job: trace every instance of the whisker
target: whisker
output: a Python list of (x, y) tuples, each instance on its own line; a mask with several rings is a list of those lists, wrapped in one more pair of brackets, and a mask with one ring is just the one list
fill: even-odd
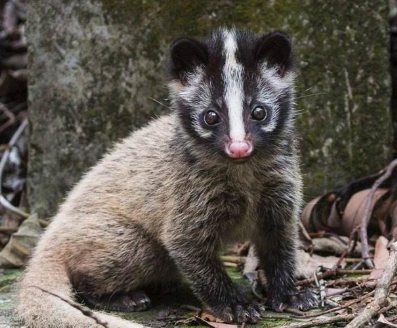
[(172, 109), (172, 108), (157, 100), (151, 97), (148, 98), (159, 104), (165, 107), (165, 108)]
[(324, 92), (319, 92), (321, 93), (316, 93), (304, 95), (297, 97), (294, 99), (298, 99), (314, 96), (327, 94)]
[(308, 88), (303, 91), (306, 92), (314, 88), (316, 86), (312, 86)]

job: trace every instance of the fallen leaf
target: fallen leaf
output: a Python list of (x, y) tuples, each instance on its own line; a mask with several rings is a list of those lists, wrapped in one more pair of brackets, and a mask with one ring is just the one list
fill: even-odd
[(224, 322), (211, 322), (203, 319), (199, 317), (196, 317), (196, 319), (200, 322), (205, 324), (211, 327), (218, 328), (238, 328), (238, 326), (237, 325), (222, 323)]
[(307, 203), (303, 211), (301, 216), (301, 220), (304, 226), (307, 230), (308, 231), (312, 231), (311, 226), (310, 218), (314, 207), (320, 199), (321, 198), (320, 196), (316, 198)]
[(219, 321), (223, 322), (218, 318), (216, 317), (212, 314), (205, 311), (203, 311), (200, 316), (200, 320), (201, 319), (208, 322), (221, 322)]
[(375, 280), (380, 279), (384, 271), (383, 269), (377, 269), (373, 270), (368, 278), (368, 280)]
[(395, 327), (397, 328), (397, 325), (392, 323), (385, 318), (383, 314), (380, 314), (378, 321), (379, 322), (384, 324), (390, 327)]
[(342, 288), (327, 288), (326, 291), (326, 295), (327, 297), (331, 297), (337, 295), (339, 295), (343, 293), (347, 290), (346, 288), (340, 289)]
[(380, 220), (379, 224), (383, 235), (388, 237), (393, 242), (397, 240), (397, 201), (394, 201), (390, 207), (389, 211), (389, 215), (383, 217), (384, 221)]
[[(350, 234), (357, 225), (361, 223), (362, 218), (364, 214), (367, 199), (371, 189), (365, 189), (358, 192), (353, 195), (349, 201), (346, 207), (343, 215), (342, 224), (342, 231), (344, 235), (349, 236)], [(371, 209), (371, 213), (376, 203), (388, 190), (380, 188), (375, 192), (372, 203)]]
[[(331, 237), (326, 237), (314, 238), (312, 239), (314, 247), (314, 252), (324, 252), (331, 253), (337, 255), (341, 255), (345, 249), (349, 240), (349, 238), (345, 236), (337, 236), (339, 237), (329, 236)], [(354, 256), (361, 256), (361, 243), (357, 242), (356, 246), (353, 251), (351, 255)]]
[(311, 249), (313, 245), (312, 240), (305, 227), (302, 221), (299, 221), (299, 234), (300, 246), (307, 251)]
[[(311, 256), (307, 253), (302, 250), (298, 250), (297, 255), (297, 261), (298, 265), (297, 267), (296, 274), (299, 279), (304, 278), (311, 278), (318, 267), (321, 266), (325, 268), (332, 269), (335, 264), (338, 260), (338, 257), (332, 256), (323, 257), (315, 254)], [(345, 264), (343, 261), (341, 267), (343, 267)]]
[(43, 230), (40, 225), (37, 215), (34, 214), (27, 218), (22, 224), (19, 228), (17, 232), (12, 235), (8, 243), (0, 253), (0, 267), (19, 267), (23, 266), (26, 262), (31, 253), (32, 249), (36, 246), (38, 240)]
[(389, 251), (387, 250), (387, 246), (389, 242), (385, 237), (381, 236), (377, 239), (375, 247), (374, 260), (375, 268), (380, 270), (381, 269), (385, 269), (389, 256)]

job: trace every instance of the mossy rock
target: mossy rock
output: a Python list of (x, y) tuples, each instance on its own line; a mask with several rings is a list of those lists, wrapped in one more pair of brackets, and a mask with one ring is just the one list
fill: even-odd
[[(389, 109), (390, 86), (388, 70), (388, 3), (366, 0), (358, 2), (307, 0), (248, 1), (228, 0), (215, 1), (155, 0), (66, 0), (54, 5), (52, 0), (38, 0), (28, 3), (29, 20), (27, 26), (27, 36), (29, 44), (30, 68), (29, 90), (31, 134), (29, 154), (28, 192), (31, 209), (44, 218), (52, 216), (67, 192), (113, 143), (157, 115), (168, 111), (167, 106), (164, 70), (170, 41), (182, 35), (204, 37), (210, 30), (223, 26), (249, 28), (262, 34), (274, 29), (283, 29), (292, 35), (295, 43), (299, 70), (297, 82), (297, 107), (300, 113), (298, 120), (301, 134), (302, 159), (306, 185), (306, 198), (310, 199), (326, 190), (358, 177), (377, 171), (390, 160), (391, 129)], [(151, 99), (162, 101), (166, 106), (162, 106)]]

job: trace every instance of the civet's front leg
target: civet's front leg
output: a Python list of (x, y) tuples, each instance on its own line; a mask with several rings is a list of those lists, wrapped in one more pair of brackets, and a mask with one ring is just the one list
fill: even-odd
[(166, 236), (167, 243), (166, 247), (179, 269), (188, 279), (191, 283), (195, 295), (206, 305), (207, 305), (213, 314), (227, 322), (235, 322), (239, 323), (248, 322), (255, 323), (259, 319), (263, 306), (257, 303), (248, 301), (236, 285), (227, 274), (222, 263), (217, 255), (219, 240), (219, 236), (226, 218), (220, 216), (227, 215), (216, 210), (212, 211), (205, 207), (196, 206), (193, 211), (191, 204), (183, 209), (167, 227)]
[(264, 270), (266, 275), (268, 286), (268, 303), (271, 308), (276, 311), (281, 311), (288, 306), (305, 310), (317, 304), (315, 296), (309, 291), (298, 292), (295, 286), (296, 252), (298, 240), (298, 209), (290, 190), (286, 190), (277, 192), (277, 199), (264, 195), (261, 202), (258, 213), (258, 225), (257, 234), (254, 239), (255, 246), (260, 265)]

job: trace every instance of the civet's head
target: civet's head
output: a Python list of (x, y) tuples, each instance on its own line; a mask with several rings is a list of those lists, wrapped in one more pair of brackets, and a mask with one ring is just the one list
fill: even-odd
[(292, 106), (294, 71), (294, 63), (290, 38), (287, 34), (277, 31), (261, 36), (244, 31), (220, 29), (211, 34), (207, 40), (200, 41), (190, 38), (179, 38), (171, 45), (170, 89), (172, 100), (178, 111), (183, 127), (193, 139), (208, 145), (218, 153), (236, 162), (244, 162), (258, 152), (272, 152), (292, 127)]

